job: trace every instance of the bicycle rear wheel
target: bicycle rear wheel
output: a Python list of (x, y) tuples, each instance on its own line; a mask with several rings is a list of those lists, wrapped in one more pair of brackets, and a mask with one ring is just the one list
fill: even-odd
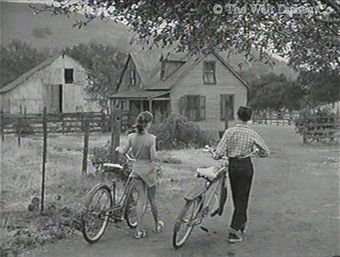
[(85, 239), (88, 243), (93, 243), (99, 240), (104, 233), (109, 221), (109, 211), (113, 204), (110, 188), (106, 185), (100, 185), (92, 189), (88, 196), (85, 206), (85, 211), (82, 215), (82, 232)]
[(202, 207), (202, 199), (200, 198), (196, 198), (194, 199), (186, 202), (184, 206), (177, 217), (176, 222), (174, 227), (173, 238), (173, 246), (177, 249), (184, 245), (184, 244), (188, 239), (194, 227), (197, 223), (197, 218), (198, 214)]

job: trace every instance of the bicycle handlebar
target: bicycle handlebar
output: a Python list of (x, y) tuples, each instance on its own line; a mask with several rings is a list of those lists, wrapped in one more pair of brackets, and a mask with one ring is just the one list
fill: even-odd
[(135, 162), (136, 160), (136, 159), (131, 157), (130, 155), (126, 153), (125, 156), (125, 157), (128, 161)]

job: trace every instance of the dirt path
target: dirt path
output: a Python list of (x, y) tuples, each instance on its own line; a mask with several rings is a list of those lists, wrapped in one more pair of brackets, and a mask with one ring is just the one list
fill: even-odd
[(192, 176), (193, 167), (209, 163), (213, 163), (206, 154), (196, 150), (187, 150), (170, 153), (182, 160), (183, 164), (168, 164), (163, 166), (164, 173), (159, 192), (159, 200), (160, 212), (167, 227), (164, 233), (157, 235), (151, 232), (152, 224), (151, 216), (149, 211), (145, 226), (149, 229), (148, 237), (142, 240), (131, 239), (132, 232), (128, 230), (124, 223), (121, 228), (111, 226), (101, 240), (97, 244), (89, 245), (80, 236), (74, 239), (64, 240), (33, 251), (24, 253), (25, 257), (39, 256), (53, 257), (66, 256), (81, 257), (90, 256), (97, 257), (102, 256), (125, 257), (131, 256), (152, 257), (165, 257), (169, 256), (184, 257), (219, 256), (240, 257), (331, 257), (340, 254), (340, 250), (338, 245), (340, 217), (339, 212), (339, 169), (338, 164), (339, 148), (335, 146), (302, 146), (300, 137), (295, 134), (292, 128), (271, 127), (257, 126), (256, 130), (266, 139), (272, 151), (271, 157), (265, 160), (255, 160), (256, 170), (255, 182), (253, 187), (249, 213), (250, 221), (245, 242), (233, 245), (228, 244), (226, 238), (226, 228), (230, 219), (231, 209), (231, 201), (229, 197), (224, 216), (208, 220), (207, 225), (213, 233), (208, 234), (198, 229), (194, 230), (191, 238), (184, 247), (176, 251), (171, 246), (172, 227), (177, 213), (183, 203), (182, 196), (184, 192), (189, 191), (193, 184), (199, 180)]

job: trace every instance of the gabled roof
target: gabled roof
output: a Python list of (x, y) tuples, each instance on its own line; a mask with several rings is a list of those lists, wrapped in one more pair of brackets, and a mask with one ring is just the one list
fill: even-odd
[[(159, 54), (153, 55), (150, 53), (145, 54), (137, 53), (131, 53), (127, 61), (126, 66), (122, 74), (122, 78), (127, 66), (128, 60), (132, 59), (136, 65), (136, 69), (141, 78), (144, 85), (144, 90), (169, 90), (188, 74), (188, 73), (206, 57), (206, 55), (191, 55), (184, 53), (180, 53), (172, 54), (167, 56), (163, 56)], [(166, 79), (162, 80), (160, 75), (161, 71), (161, 58), (167, 59), (171, 61), (181, 61), (185, 62), (183, 65), (167, 77)], [(217, 59), (232, 73), (233, 73), (246, 88), (249, 89), (249, 85), (241, 76), (221, 55), (216, 52), (213, 52)], [(121, 82), (120, 79), (119, 86)]]
[(23, 74), (15, 80), (7, 85), (0, 89), (0, 94), (3, 94), (8, 92), (15, 88), (21, 84), (28, 79), (37, 72), (54, 62), (56, 59), (63, 55), (68, 55), (63, 52), (61, 52), (59, 53), (46, 59), (38, 65)]
[(161, 80), (160, 75), (160, 69), (146, 85), (145, 83), (145, 89), (148, 90), (169, 90), (171, 89), (173, 85), (175, 85), (202, 60), (203, 60), (205, 56), (189, 56), (187, 61), (177, 70), (172, 74), (164, 80)]
[(226, 59), (222, 57), (219, 53), (215, 52), (213, 54), (232, 72), (242, 83), (249, 91), (249, 85), (242, 77), (232, 66), (231, 64), (226, 61)]
[(156, 91), (134, 90), (129, 90), (131, 91), (117, 93), (111, 96), (110, 97), (110, 98), (119, 99), (129, 98), (130, 99), (151, 99), (166, 95), (166, 94), (170, 93), (166, 91)]
[(152, 76), (155, 69), (161, 58), (161, 54), (154, 53), (150, 52), (144, 52), (142, 53), (131, 53), (130, 55), (136, 67), (136, 69), (142, 80), (144, 84), (148, 81), (148, 79)]

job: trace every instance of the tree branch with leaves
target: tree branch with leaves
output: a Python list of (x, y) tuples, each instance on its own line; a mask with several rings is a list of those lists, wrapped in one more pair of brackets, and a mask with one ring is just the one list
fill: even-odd
[[(339, 1), (333, 0), (262, 0), (260, 6), (257, 0), (223, 1), (193, 0), (189, 1), (175, 0), (155, 0), (151, 1), (131, 0), (127, 1), (115, 0), (57, 0), (53, 6), (46, 6), (38, 11), (49, 11), (57, 15), (67, 15), (74, 12), (83, 13), (86, 19), (77, 23), (80, 28), (95, 18), (110, 19), (116, 22), (123, 22), (132, 28), (138, 35), (137, 39), (149, 47), (157, 46), (161, 47), (176, 46), (177, 51), (187, 51), (194, 54), (215, 50), (231, 50), (244, 53), (250, 59), (254, 58), (251, 53), (251, 49), (255, 48), (259, 51), (261, 60), (268, 60), (272, 53), (288, 59), (293, 66), (299, 69), (319, 71), (326, 70), (339, 70), (339, 63), (340, 41), (339, 37), (340, 9)], [(223, 11), (216, 12), (216, 6), (221, 6)], [(246, 10), (241, 12), (235, 10)]]

